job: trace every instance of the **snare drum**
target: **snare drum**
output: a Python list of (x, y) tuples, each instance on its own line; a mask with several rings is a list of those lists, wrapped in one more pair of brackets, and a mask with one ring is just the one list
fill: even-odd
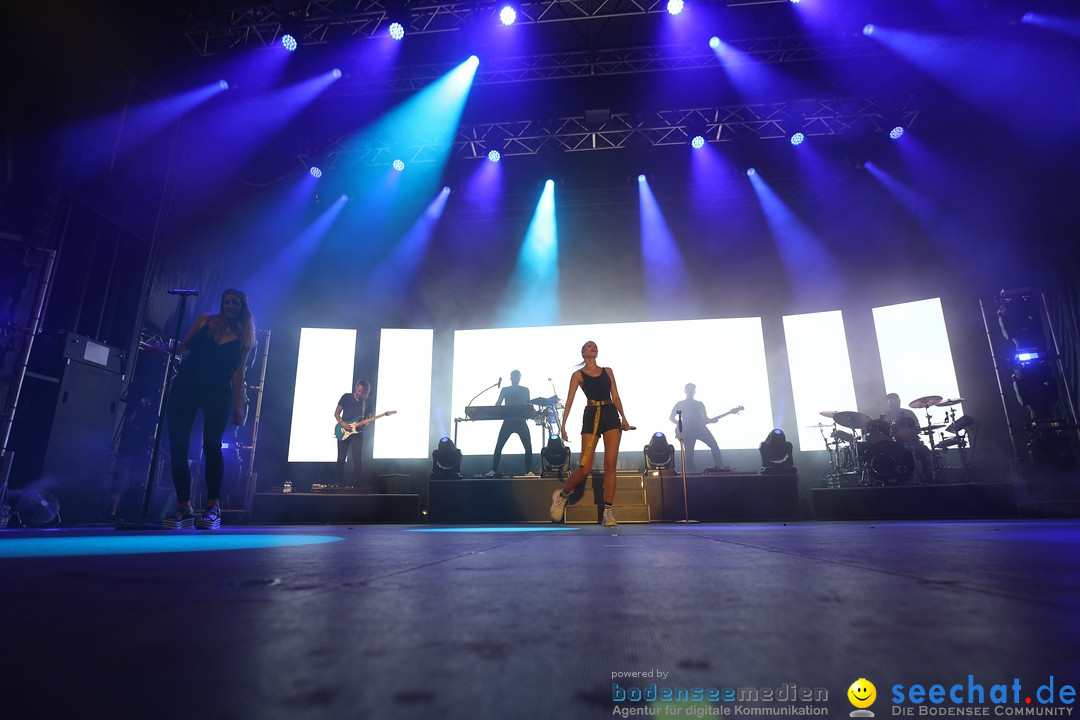
[(886, 421), (882, 419), (877, 419), (867, 422), (864, 428), (864, 439), (867, 445), (872, 445), (891, 440), (890, 428), (890, 424)]
[(892, 438), (903, 445), (908, 445), (918, 440), (919, 430), (917, 422), (908, 417), (901, 416), (893, 421), (890, 429)]

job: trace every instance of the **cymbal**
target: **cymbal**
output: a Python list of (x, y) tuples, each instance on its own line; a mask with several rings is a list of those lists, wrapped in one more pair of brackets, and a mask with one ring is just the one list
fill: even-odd
[(547, 398), (539, 397), (534, 398), (530, 400), (530, 404), (545, 406), (554, 405), (558, 400), (557, 396), (552, 396)]
[(943, 399), (941, 396), (931, 395), (919, 398), (910, 402), (909, 405), (910, 408), (927, 408), (938, 404)]
[(965, 399), (961, 397), (957, 398), (952, 398), (940, 401), (935, 406), (941, 407), (945, 407), (955, 405), (960, 403), (964, 401)]
[(823, 428), (832, 427), (832, 424), (819, 423), (814, 425), (806, 426), (804, 427), (811, 428)]
[(924, 434), (928, 434), (933, 431), (942, 428), (946, 426), (943, 424), (935, 424), (928, 427), (922, 428), (921, 427), (920, 432)]
[(853, 411), (841, 411), (835, 413), (833, 419), (838, 424), (851, 429), (862, 429), (866, 423), (870, 421), (871, 417), (861, 412)]
[(850, 443), (854, 442), (854, 438), (851, 434), (841, 431), (837, 430), (832, 433), (832, 437), (837, 440)]
[(837, 411), (829, 410), (824, 411), (820, 411), (819, 414), (824, 417), (833, 418), (837, 413)]
[(956, 436), (948, 438), (942, 440), (934, 445), (935, 449), (944, 449), (952, 446), (957, 445), (962, 442), (963, 438), (959, 436)]

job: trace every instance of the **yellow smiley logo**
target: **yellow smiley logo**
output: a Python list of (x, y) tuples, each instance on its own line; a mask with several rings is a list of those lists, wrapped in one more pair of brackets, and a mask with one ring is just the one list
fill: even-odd
[(860, 678), (849, 687), (847, 693), (849, 700), (854, 707), (864, 709), (873, 704), (876, 698), (876, 688), (872, 683), (864, 678)]

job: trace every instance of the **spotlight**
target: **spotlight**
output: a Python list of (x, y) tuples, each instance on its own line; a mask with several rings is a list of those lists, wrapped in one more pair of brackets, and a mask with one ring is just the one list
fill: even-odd
[(541, 451), (541, 457), (542, 477), (557, 477), (562, 478), (569, 473), (571, 458), (571, 452), (563, 443), (560, 437), (556, 434), (551, 434), (546, 445)]
[(637, 180), (639, 183), (643, 183), (647, 181), (646, 175), (644, 174), (640, 174), (637, 176)]
[(647, 471), (669, 470), (674, 468), (674, 447), (667, 439), (663, 432), (655, 432), (650, 440), (649, 444), (645, 445), (643, 451)]
[(342, 76), (342, 72), (339, 68), (336, 68), (332, 69), (331, 74), (334, 79), (340, 79)]
[(321, 169), (316, 166), (312, 166), (309, 170), (309, 172), (312, 177), (317, 179), (322, 177), (322, 173)]
[(501, 159), (501, 155), (499, 151), (495, 150), (488, 151), (487, 158), (491, 163), (498, 163)]
[(719, 49), (721, 42), (717, 36), (712, 36), (709, 41), (709, 47), (714, 50)]
[(221, 79), (218, 84), (221, 89), (224, 90), (228, 90), (230, 86), (229, 87), (229, 83), (225, 80)]
[(444, 436), (440, 440), (437, 447), (432, 453), (432, 468), (431, 479), (458, 479), (462, 478), (461, 469), (462, 453), (449, 438)]
[(791, 146), (798, 146), (802, 144), (805, 140), (805, 135), (801, 132), (796, 132), (791, 136), (790, 141)]
[(517, 14), (515, 9), (511, 6), (507, 5), (502, 8), (499, 14), (500, 22), (505, 26), (510, 26), (515, 23)]
[(900, 126), (896, 126), (890, 130), (889, 135), (890, 139), (897, 140), (901, 138), (904, 134), (904, 128)]
[(752, 167), (746, 170), (746, 174), (748, 177), (752, 177), (756, 175), (756, 169)]
[(397, 41), (402, 40), (405, 34), (405, 30), (402, 24), (397, 22), (394, 22), (390, 24), (388, 31), (391, 38)]
[(691, 147), (694, 149), (699, 149), (705, 146), (705, 138), (700, 135), (695, 135), (691, 141)]
[(773, 429), (758, 448), (762, 462), (761, 474), (778, 475), (792, 475), (796, 473), (796, 469), (793, 464), (792, 452), (793, 446), (786, 438), (782, 429)]
[(405, 163), (399, 159), (395, 159), (392, 164), (393, 169), (399, 172), (403, 171), (405, 168)]
[(862, 34), (865, 36), (869, 36), (873, 34), (875, 30), (874, 24), (867, 23), (862, 29)]
[(684, 10), (684, 0), (668, 0), (666, 7), (667, 11), (670, 15), (677, 16)]
[(293, 35), (289, 34), (284, 34), (281, 39), (282, 46), (289, 52), (293, 52), (297, 49), (298, 45), (297, 41)]

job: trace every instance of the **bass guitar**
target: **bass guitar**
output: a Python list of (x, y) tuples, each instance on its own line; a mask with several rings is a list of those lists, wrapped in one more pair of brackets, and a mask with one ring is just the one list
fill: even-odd
[(337, 441), (343, 441), (357, 433), (366, 425), (380, 418), (395, 414), (397, 410), (392, 410), (364, 419), (356, 418), (348, 423), (348, 429), (342, 427), (340, 423), (335, 425), (334, 431)]
[(715, 423), (720, 419), (726, 416), (739, 413), (745, 409), (744, 405), (739, 405), (726, 412), (711, 418), (707, 418), (706, 421), (707, 424)]

